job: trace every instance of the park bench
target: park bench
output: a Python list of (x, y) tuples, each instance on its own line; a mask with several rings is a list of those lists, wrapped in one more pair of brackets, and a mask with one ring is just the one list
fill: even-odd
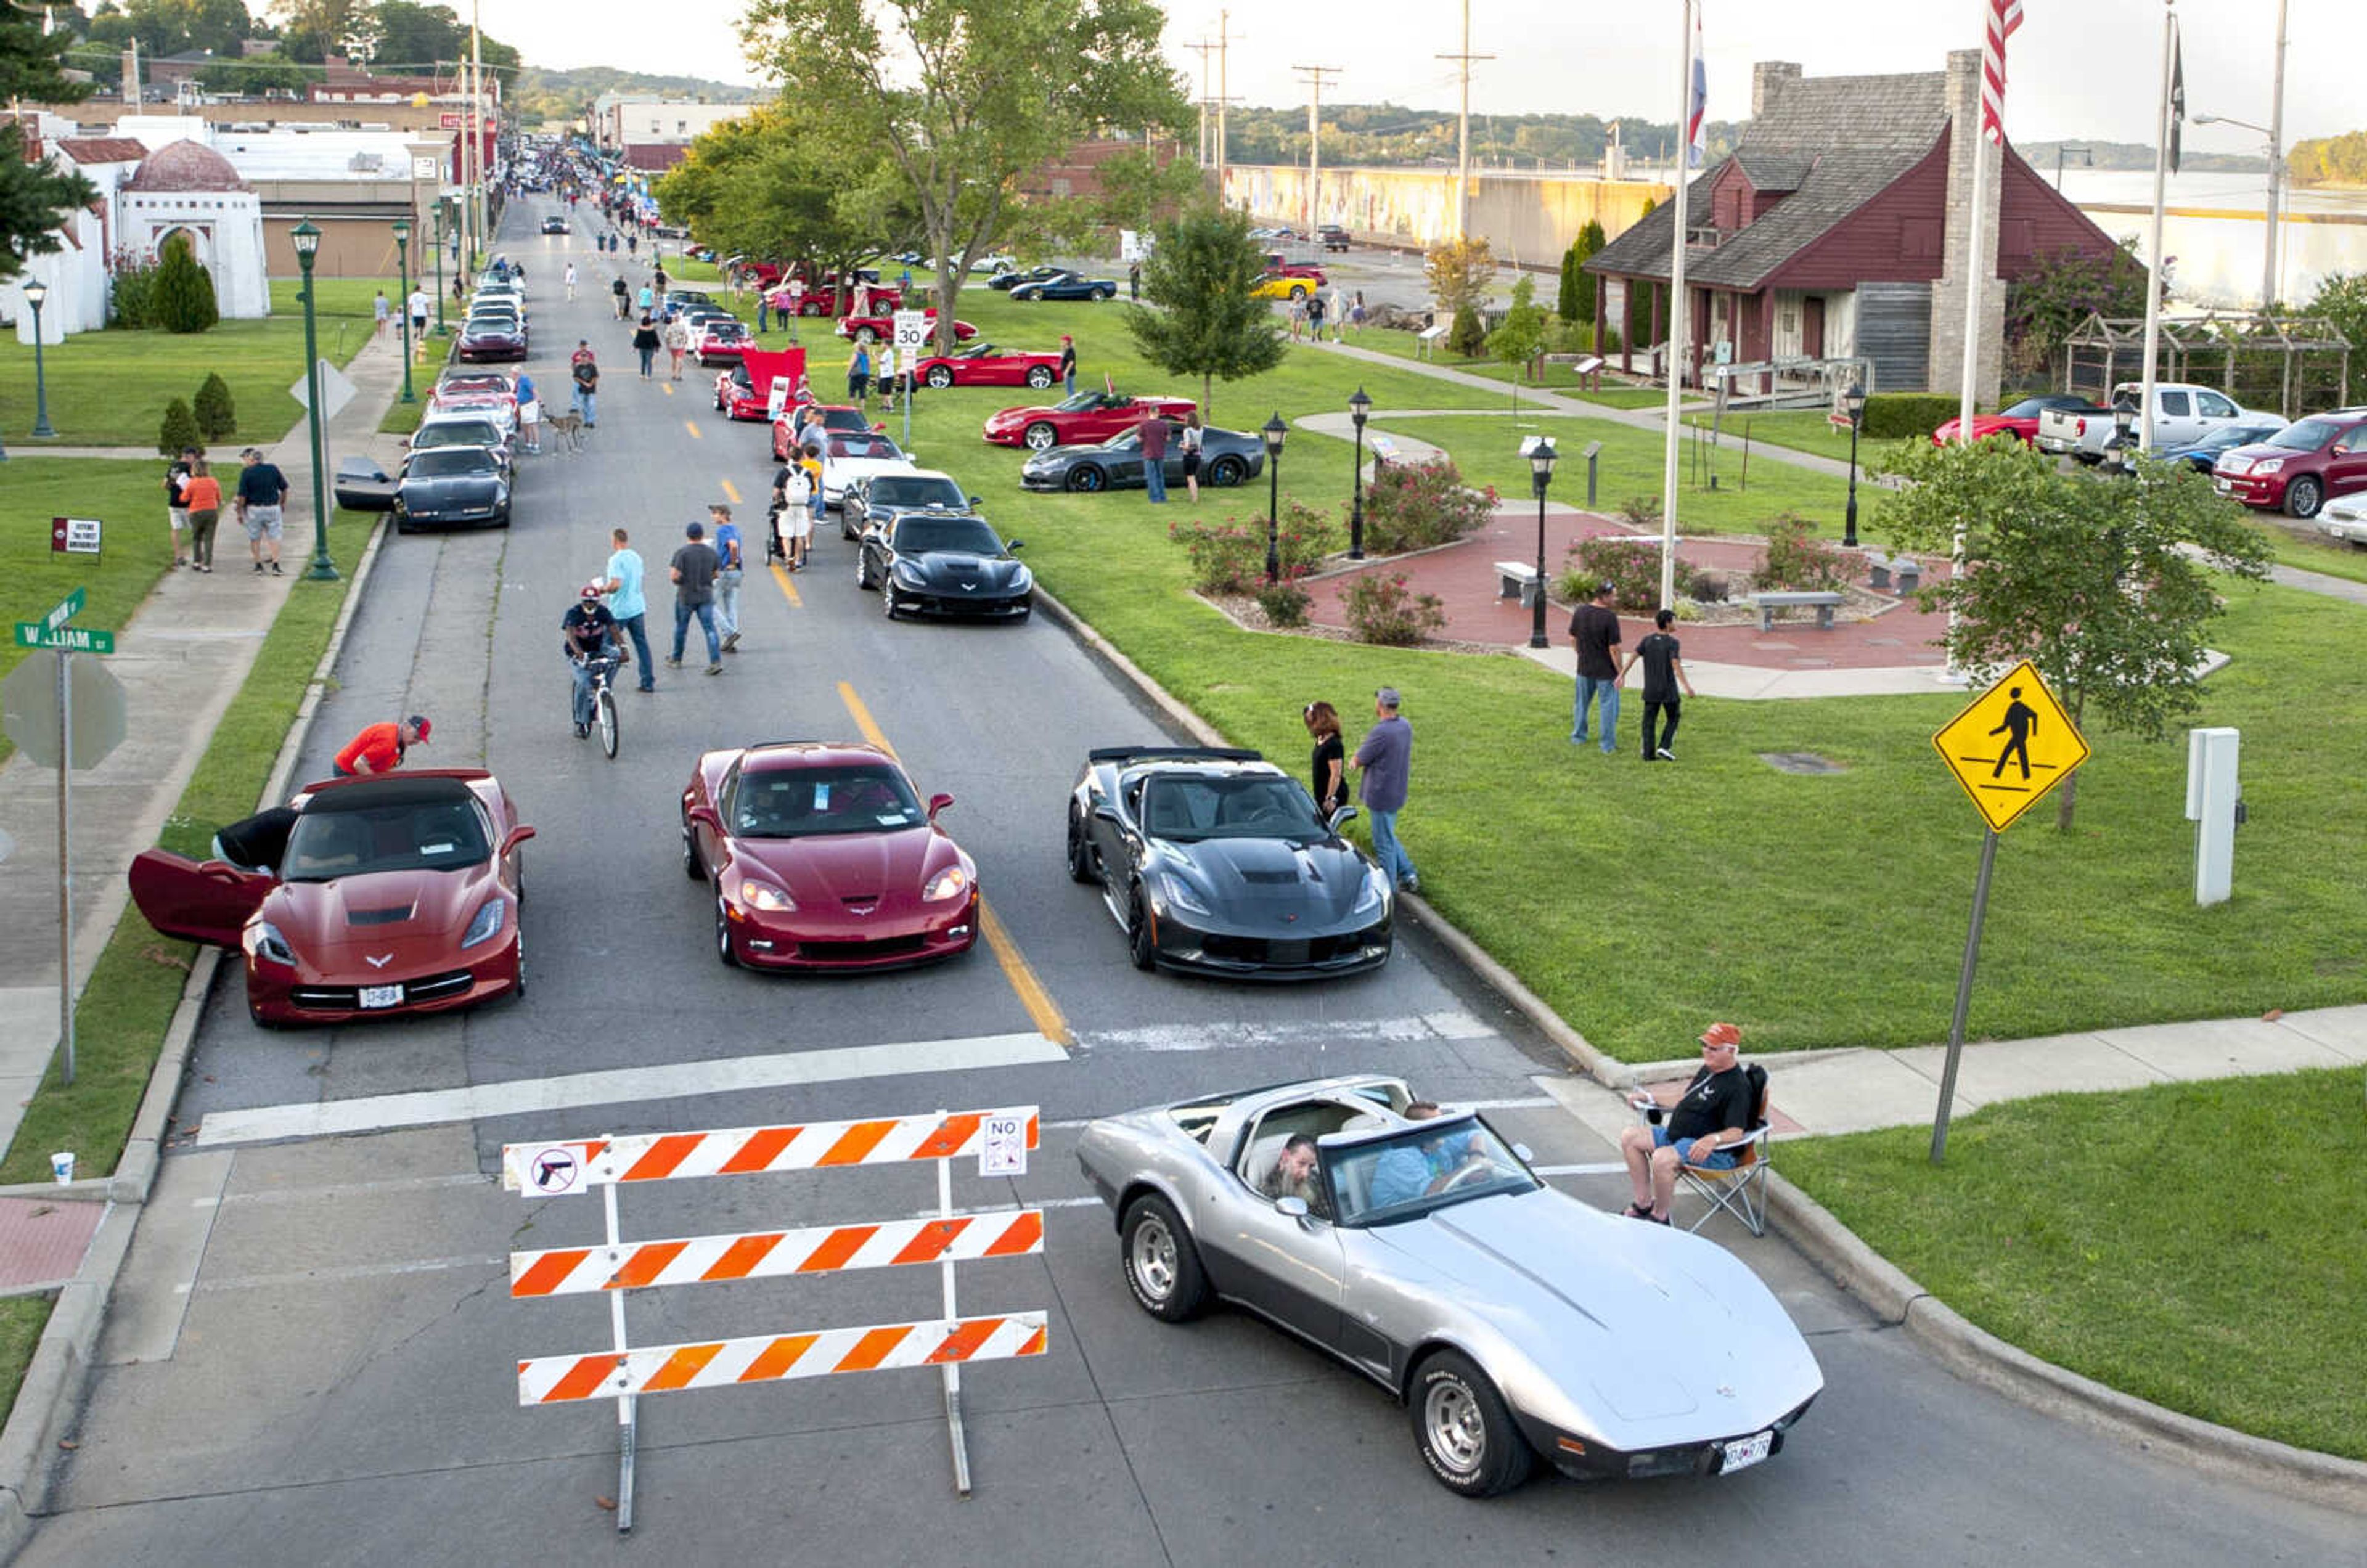
[(1818, 613), (1818, 629), (1829, 630), (1833, 627), (1835, 609), (1846, 602), (1846, 595), (1838, 592), (1782, 591), (1752, 593), (1749, 600), (1759, 613), (1761, 633), (1772, 633), (1775, 611), (1787, 607), (1814, 607)]
[(1520, 562), (1500, 561), (1492, 564), (1500, 581), (1499, 600), (1518, 598), (1524, 607), (1534, 604), (1538, 587), (1538, 577), (1534, 566)]
[(1878, 551), (1868, 551), (1865, 558), (1869, 574), (1869, 585), (1875, 591), (1887, 592), (1893, 590), (1893, 572), (1897, 574), (1896, 590), (1902, 593), (1913, 593), (1920, 585), (1920, 563), (1909, 556), (1902, 555), (1896, 558), (1886, 558)]

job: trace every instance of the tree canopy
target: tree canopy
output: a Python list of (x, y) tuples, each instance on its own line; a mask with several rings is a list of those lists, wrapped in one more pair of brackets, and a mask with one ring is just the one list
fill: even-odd
[[(73, 209), (97, 198), (96, 189), (81, 175), (61, 169), (51, 158), (34, 164), (25, 161), (21, 127), (13, 118), (0, 125), (0, 281), (21, 275), (27, 257), (61, 250), (58, 226)], [(88, 85), (70, 82), (62, 75), (59, 61), (74, 37), (65, 30), (45, 37), (38, 26), (10, 11), (0, 11), (0, 98), (27, 98), (53, 103), (79, 101), (92, 90)]]
[(1217, 211), (1205, 205), (1160, 228), (1153, 250), (1142, 266), (1143, 292), (1160, 310), (1127, 305), (1123, 320), (1138, 350), (1164, 373), (1197, 377), (1202, 380), (1201, 410), (1205, 418), (1213, 414), (1212, 381), (1235, 379), (1271, 369), (1283, 357), (1284, 343), (1271, 309), (1250, 294), (1264, 266), (1263, 243), (1249, 237), (1249, 217), (1241, 211)]

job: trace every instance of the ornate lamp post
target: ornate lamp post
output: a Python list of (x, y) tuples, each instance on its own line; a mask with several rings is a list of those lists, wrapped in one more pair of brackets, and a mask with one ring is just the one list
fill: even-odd
[(45, 378), (42, 344), (41, 313), (48, 289), (45, 284), (36, 280), (24, 283), (21, 292), (33, 315), (37, 380), (37, 415), (29, 433), (33, 438), (54, 438), (56, 434), (50, 422), (46, 410)]
[(1853, 548), (1858, 546), (1857, 476), (1860, 435), (1863, 424), (1867, 397), (1863, 382), (1853, 382), (1843, 395), (1843, 405), (1849, 419), (1852, 435), (1849, 479), (1845, 519), (1844, 547)]
[(1355, 442), (1355, 464), (1353, 474), (1350, 559), (1362, 559), (1365, 556), (1363, 548), (1364, 510), (1364, 480), (1362, 457), (1362, 442), (1372, 401), (1360, 387), (1349, 400)]
[(1557, 458), (1557, 449), (1550, 437), (1533, 437), (1523, 444), (1532, 471), (1534, 491), (1538, 502), (1535, 570), (1536, 577), (1533, 591), (1533, 623), (1529, 647), (1535, 650), (1550, 648), (1546, 631), (1546, 495)]
[(1270, 496), (1265, 579), (1269, 586), (1278, 581), (1280, 567), (1278, 549), (1278, 480), (1279, 460), (1286, 434), (1286, 429), (1276, 410), (1262, 428), (1262, 434), (1267, 454), (1270, 482)]
[(326, 535), (327, 518), (323, 438), (318, 365), (313, 268), (323, 231), (305, 219), (292, 230), (291, 236), (302, 273), (306, 350), (305, 377), (311, 447), (315, 532), (313, 560), (305, 576), (312, 581), (335, 581), (339, 575), (329, 555)]
[(408, 404), (416, 400), (413, 389), (408, 299), (410, 291), (407, 270), (407, 245), (411, 233), (411, 224), (407, 220), (398, 219), (391, 225), (398, 250), (400, 298), (404, 301), (400, 310), (403, 373), (403, 385), (400, 401)]
[(434, 330), (435, 335), (441, 337), (447, 334), (444, 313), (443, 262), (446, 243), (443, 230), (444, 218), (442, 198), (439, 194), (434, 212), (435, 228), (436, 324)]

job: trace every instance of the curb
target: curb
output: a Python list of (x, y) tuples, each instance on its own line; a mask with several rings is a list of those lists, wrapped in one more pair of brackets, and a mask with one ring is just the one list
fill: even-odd
[[(109, 1206), (74, 1280), (61, 1290), (0, 1437), (0, 1564), (12, 1560), (33, 1534), (33, 1516), (45, 1505), (50, 1480), (48, 1460), (79, 1412), (112, 1291), (127, 1257), (137, 1221), (156, 1177), (164, 1138), (204, 1004), (223, 961), (220, 950), (205, 948), (194, 962), (114, 1175), (71, 1184), (23, 1184), (20, 1193), (106, 1201)], [(388, 528), (375, 526), (260, 798), (273, 801), (283, 793), (309, 735), (325, 685)]]
[(2351, 1512), (2367, 1513), (2367, 1464), (2257, 1437), (2155, 1404), (2039, 1359), (1970, 1323), (1885, 1258), (1798, 1188), (1771, 1169), (1768, 1211), (1772, 1227), (1840, 1289), (1865, 1303), (1884, 1322), (1902, 1328), (1950, 1372), (2045, 1415), (2163, 1452), (2203, 1472), (2275, 1491), (2287, 1497)]

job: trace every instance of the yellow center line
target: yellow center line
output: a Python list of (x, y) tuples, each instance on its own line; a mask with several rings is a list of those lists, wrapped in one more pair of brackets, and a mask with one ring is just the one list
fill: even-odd
[(673, 386), (669, 383), (661, 383), (662, 389), (666, 396), (671, 397), (674, 395)]
[[(980, 905), (980, 930), (1014, 993), (1044, 1037), (1063, 1048), (1073, 1047), (1074, 1037), (1062, 1013), (993, 909), (981, 898)], [(849, 682), (837, 683), (837, 692), (865, 739), (894, 758), (895, 750)]]
[(793, 608), (802, 608), (802, 601), (791, 577), (785, 566), (776, 562), (770, 568), (772, 574)]
[(731, 481), (727, 479), (721, 479), (719, 483), (729, 502), (736, 505), (742, 503), (742, 498)]
[(685, 428), (693, 439), (703, 439), (703, 435), (697, 423), (686, 419), (685, 423)]

